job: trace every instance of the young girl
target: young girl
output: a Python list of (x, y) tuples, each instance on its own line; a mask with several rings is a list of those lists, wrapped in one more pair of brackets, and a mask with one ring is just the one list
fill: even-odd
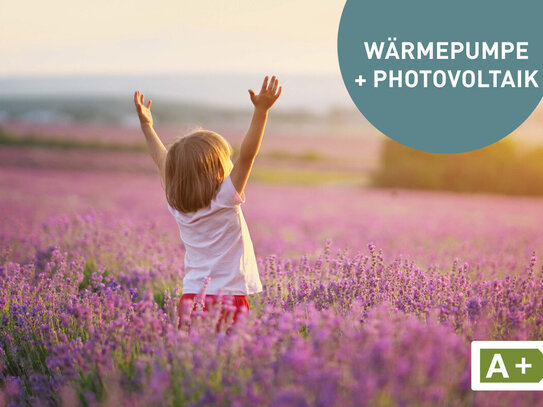
[[(219, 295), (227, 302), (233, 301), (235, 308), (234, 323), (239, 312), (249, 312), (249, 307), (246, 296), (262, 291), (253, 245), (240, 205), (245, 202), (244, 189), (260, 146), (269, 110), (283, 91), (275, 75), (270, 80), (266, 75), (259, 95), (249, 89), (250, 98), (254, 106), (254, 114), (248, 131), (241, 145), (239, 156), (235, 164), (229, 159), (233, 149), (224, 138), (212, 131), (200, 130), (176, 140), (167, 150), (154, 130), (151, 112), (151, 99), (145, 104), (144, 95), (135, 91), (134, 99), (141, 125), (151, 155), (159, 170), (162, 184), (165, 190), (169, 210), (175, 218), (186, 249), (185, 260), (185, 276), (183, 280), (183, 291), (178, 310), (180, 328), (186, 305), (191, 303), (196, 295), (203, 292), (205, 286), (204, 311), (216, 303)], [(221, 321), (228, 319), (227, 309), (223, 308), (222, 317), (216, 326), (219, 331)]]

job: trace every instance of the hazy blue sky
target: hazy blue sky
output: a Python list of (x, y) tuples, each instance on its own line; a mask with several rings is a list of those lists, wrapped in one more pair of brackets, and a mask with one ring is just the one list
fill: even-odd
[(85, 1), (75, 0), (20, 0), (14, 1), (0, 0), (0, 75), (21, 74), (70, 74), (191, 72), (256, 73), (266, 72), (289, 73), (339, 73), (336, 48), (337, 29), (345, 0), (316, 0), (134, 0), (126, 1), (104, 0)]

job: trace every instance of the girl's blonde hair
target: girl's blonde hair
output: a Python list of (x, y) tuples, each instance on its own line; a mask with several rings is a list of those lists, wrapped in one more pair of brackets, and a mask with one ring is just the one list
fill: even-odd
[(223, 137), (214, 132), (201, 129), (197, 129), (190, 134), (175, 141), (168, 150), (165, 167), (165, 188), (167, 200), (170, 206), (181, 212), (192, 212), (208, 206), (216, 195), (220, 184), (224, 181), (228, 161), (232, 152), (232, 147)]

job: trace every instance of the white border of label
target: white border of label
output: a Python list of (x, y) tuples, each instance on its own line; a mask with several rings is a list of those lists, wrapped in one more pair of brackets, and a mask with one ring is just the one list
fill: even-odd
[(543, 391), (543, 379), (538, 383), (481, 383), (480, 378), (480, 349), (523, 349), (527, 348), (531, 349), (538, 348), (543, 354), (543, 341), (471, 341), (471, 384), (472, 390), (477, 391)]

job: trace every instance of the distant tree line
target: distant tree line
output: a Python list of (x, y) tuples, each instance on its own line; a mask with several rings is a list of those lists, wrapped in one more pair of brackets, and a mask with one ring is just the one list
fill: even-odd
[(543, 146), (522, 151), (518, 147), (512, 140), (505, 139), (485, 148), (470, 152), (458, 154), (436, 154), (423, 152), (406, 147), (388, 138), (384, 143), (381, 154), (380, 166), (371, 176), (372, 186), (381, 187), (468, 192), (493, 193), (512, 195), (543, 195)]

